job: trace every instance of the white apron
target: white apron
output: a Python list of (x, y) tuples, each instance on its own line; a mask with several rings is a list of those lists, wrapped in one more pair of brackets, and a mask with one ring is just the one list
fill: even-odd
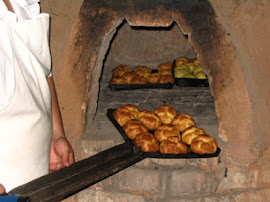
[(8, 32), (8, 37), (12, 51), (14, 74), (14, 90), (13, 95), (7, 106), (0, 110), (0, 183), (3, 184), (7, 192), (16, 187), (48, 173), (49, 169), (49, 156), (52, 130), (51, 117), (51, 96), (46, 77), (48, 73), (44, 67), (45, 63), (50, 63), (50, 56), (48, 51), (42, 51), (48, 48), (49, 14), (38, 14), (33, 19), (16, 22), (10, 22), (1, 24), (1, 31)]

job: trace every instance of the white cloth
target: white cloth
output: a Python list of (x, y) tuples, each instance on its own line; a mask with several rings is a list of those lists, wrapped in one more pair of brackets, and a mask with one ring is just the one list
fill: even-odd
[[(14, 88), (14, 83), (13, 76), (14, 72), (13, 68), (11, 64), (12, 60), (11, 50), (8, 49), (8, 43), (7, 35), (4, 31), (0, 31), (0, 109), (6, 106), (11, 99)], [(39, 0), (10, 0), (15, 13), (9, 12), (2, 0), (0, 0), (0, 23), (13, 22), (19, 21), (20, 22), (26, 20), (31, 20), (35, 16), (39, 14), (40, 12)], [(46, 69), (50, 72), (47, 77), (52, 75), (50, 71), (51, 71), (51, 62), (49, 56), (45, 61), (41, 61)], [(38, 50), (46, 53), (43, 54), (50, 54), (49, 46), (46, 46), (44, 50)], [(29, 38), (25, 40), (26, 46), (29, 42)], [(48, 40), (45, 42), (46, 44)]]
[[(49, 14), (35, 14), (34, 16), (26, 15), (31, 18), (24, 20), (19, 20), (19, 16), (15, 20), (5, 19), (10, 12), (3, 13), (3, 9), (0, 13), (1, 18), (0, 20), (1, 58), (5, 59), (0, 64), (5, 67), (0, 69), (2, 75), (1, 79), (5, 79), (6, 71), (11, 71), (11, 77), (6, 80), (14, 86), (8, 101), (0, 111), (0, 181), (5, 187), (7, 192), (16, 187), (48, 173), (49, 169), (49, 159), (51, 138), (52, 134), (51, 111), (51, 96), (46, 77), (49, 75), (51, 62), (48, 43), (49, 21)], [(0, 0), (0, 8), (3, 8), (3, 2)], [(21, 3), (31, 1), (16, 0)], [(16, 13), (16, 6), (12, 5)]]

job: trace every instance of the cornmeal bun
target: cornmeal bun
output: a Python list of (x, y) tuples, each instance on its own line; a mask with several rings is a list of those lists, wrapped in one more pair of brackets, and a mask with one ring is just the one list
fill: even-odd
[(126, 79), (122, 77), (118, 76), (115, 76), (117, 77), (113, 77), (110, 81), (109, 83), (110, 85), (121, 84), (127, 84), (128, 83)]
[(160, 75), (157, 71), (156, 73), (152, 73), (148, 76), (147, 80), (148, 82), (153, 84), (154, 83), (159, 83), (160, 77)]
[(160, 143), (160, 153), (173, 154), (186, 154), (188, 152), (188, 148), (186, 144), (181, 141), (178, 137), (168, 137), (168, 138)]
[(142, 65), (138, 66), (136, 66), (134, 70), (135, 72), (140, 71), (145, 71), (149, 73), (153, 72), (152, 71), (152, 69), (150, 67)]
[(172, 83), (172, 85), (175, 81), (174, 77), (171, 75), (161, 75), (160, 78), (159, 83)]
[(158, 115), (154, 112), (146, 110), (141, 110), (143, 111), (140, 111), (136, 118), (138, 120), (144, 124), (149, 130), (154, 130), (158, 128), (161, 124), (161, 121)]
[(157, 66), (158, 71), (165, 70), (172, 70), (172, 63), (170, 62), (166, 62), (168, 63), (163, 63), (158, 65), (158, 68)]
[(137, 75), (135, 76), (131, 79), (129, 83), (132, 84), (147, 84), (148, 83), (146, 78), (142, 77), (142, 76)]
[(175, 136), (179, 139), (181, 138), (180, 133), (173, 125), (169, 125), (170, 124), (166, 125), (162, 125), (157, 128), (154, 132), (154, 135), (156, 139), (160, 142), (164, 141), (165, 140), (169, 137)]
[(182, 135), (182, 139), (186, 144), (190, 145), (193, 140), (200, 135), (206, 134), (206, 133), (203, 129), (199, 128), (196, 127), (196, 126), (192, 126), (183, 131)]
[(213, 137), (210, 137), (209, 135), (203, 134), (205, 135), (200, 135), (192, 141), (190, 147), (192, 152), (199, 154), (211, 154), (216, 152), (218, 148), (218, 145), (216, 141)]
[(131, 119), (133, 120), (129, 120), (123, 127), (124, 130), (126, 134), (130, 139), (134, 139), (135, 138), (137, 134), (141, 133), (145, 133), (148, 132), (148, 129), (139, 121), (135, 119)]
[(172, 122), (172, 121), (178, 113), (177, 112), (174, 108), (168, 105), (164, 105), (159, 107), (155, 110), (155, 112), (160, 118), (162, 123), (165, 124), (171, 124)]
[(114, 68), (112, 73), (114, 78), (115, 77), (117, 76), (121, 76), (125, 73), (128, 72), (132, 72), (132, 70), (129, 66), (125, 65), (118, 65), (115, 69)]
[(179, 114), (177, 115), (176, 115), (172, 122), (172, 126), (173, 125), (180, 131), (178, 132), (182, 132), (186, 129), (192, 126), (195, 126), (195, 122), (193, 118), (191, 118), (193, 117), (187, 114)]
[(144, 133), (141, 133), (136, 135), (136, 136), (133, 140), (134, 145), (141, 147), (141, 150), (144, 152), (155, 152), (159, 151), (159, 144), (158, 142), (152, 134), (148, 132)]
[(175, 61), (175, 66), (177, 66), (191, 62), (190, 61), (190, 59), (186, 57), (178, 57), (180, 58), (176, 58)]

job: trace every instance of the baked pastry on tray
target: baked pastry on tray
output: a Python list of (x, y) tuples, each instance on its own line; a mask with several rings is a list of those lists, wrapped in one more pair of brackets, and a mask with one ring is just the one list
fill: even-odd
[(140, 133), (144, 133), (148, 132), (148, 129), (139, 121), (135, 119), (131, 119), (133, 120), (129, 120), (123, 127), (123, 128), (125, 132), (128, 137), (128, 138), (133, 139)]
[(188, 149), (187, 145), (178, 138), (179, 137), (171, 136), (173, 137), (169, 137), (165, 140), (160, 143), (160, 153), (173, 154), (186, 154), (188, 153)]
[(212, 137), (208, 135), (204, 134), (205, 135), (200, 135), (195, 138), (191, 143), (190, 147), (193, 152), (199, 154), (211, 154), (216, 152), (218, 148), (218, 145), (215, 139)]
[(183, 131), (182, 136), (182, 140), (188, 145), (190, 145), (193, 140), (194, 139), (200, 135), (206, 134), (206, 131), (205, 133), (204, 129), (196, 127), (197, 126), (192, 126)]
[(173, 120), (178, 113), (174, 108), (169, 105), (163, 105), (159, 107), (155, 110), (155, 112), (160, 118), (162, 123), (165, 124), (171, 124)]
[(172, 122), (172, 123), (180, 132), (184, 132), (183, 131), (191, 126), (195, 126), (195, 122), (193, 118), (191, 118), (193, 117), (187, 114), (179, 114), (177, 115), (176, 115)]
[(138, 107), (130, 104), (126, 104), (126, 105), (120, 107), (112, 113), (114, 118), (118, 123), (121, 126), (125, 125), (128, 121), (135, 118), (139, 112), (139, 111)]
[(161, 124), (161, 121), (159, 117), (155, 112), (147, 110), (143, 110), (139, 112), (136, 118), (138, 120), (144, 124), (149, 130), (154, 130), (158, 128)]
[(141, 133), (137, 135), (136, 136), (133, 140), (134, 145), (141, 147), (141, 151), (146, 152), (158, 152), (159, 150), (159, 144), (157, 140), (155, 139), (154, 135), (148, 132), (144, 133)]
[(167, 124), (166, 125), (162, 125), (157, 128), (154, 132), (154, 135), (156, 139), (160, 142), (162, 142), (162, 141), (167, 139), (169, 137), (175, 136), (180, 140), (181, 138), (180, 133), (173, 125)]

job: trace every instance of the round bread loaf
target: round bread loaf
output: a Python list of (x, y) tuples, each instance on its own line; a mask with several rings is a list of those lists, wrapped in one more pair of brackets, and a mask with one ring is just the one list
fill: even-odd
[(130, 84), (147, 84), (147, 79), (141, 76), (137, 75), (130, 80)]
[(160, 78), (159, 83), (172, 83), (172, 85), (175, 81), (174, 77), (171, 75), (161, 75)]
[(190, 115), (186, 114), (179, 114), (177, 115), (176, 115), (172, 122), (172, 126), (173, 125), (180, 131), (178, 132), (182, 132), (186, 129), (192, 126), (195, 126), (195, 122), (193, 118)]
[(188, 148), (186, 144), (183, 142), (177, 137), (168, 137), (168, 138), (160, 143), (160, 153), (173, 154), (186, 154), (188, 152)]
[(135, 119), (131, 119), (133, 120), (129, 120), (123, 127), (124, 130), (126, 134), (130, 139), (134, 139), (135, 138), (137, 134), (141, 133), (145, 133), (148, 132), (148, 129), (139, 121)]
[(141, 150), (144, 152), (155, 152), (159, 151), (159, 144), (158, 142), (152, 134), (148, 132), (144, 133), (141, 133), (136, 135), (136, 136), (133, 140), (134, 145), (141, 147)]
[(166, 70), (172, 70), (172, 63), (171, 62), (167, 62), (165, 63), (159, 64), (157, 68), (159, 70), (157, 71)]
[(131, 81), (136, 75), (136, 73), (132, 72), (127, 72), (125, 73), (121, 76), (127, 80), (127, 83), (131, 83)]
[(207, 133), (203, 130), (204, 129), (198, 128), (196, 126), (192, 126), (183, 131), (182, 135), (182, 139), (186, 144), (190, 145), (193, 140), (200, 135), (205, 134)]
[(114, 68), (112, 73), (114, 78), (115, 77), (117, 76), (121, 76), (125, 73), (128, 72), (132, 72), (132, 70), (129, 66), (125, 65), (118, 65), (115, 69)]
[(172, 70), (168, 69), (162, 69), (157, 72), (161, 74), (159, 75), (172, 75)]
[(149, 130), (154, 130), (158, 128), (161, 124), (161, 121), (158, 115), (154, 112), (147, 110), (143, 110), (139, 112), (136, 118), (138, 120), (144, 124)]
[(205, 135), (200, 135), (192, 141), (190, 147), (192, 152), (199, 154), (211, 154), (216, 152), (218, 148), (218, 145), (216, 141), (213, 137), (210, 137), (209, 135), (203, 134)]
[(153, 72), (152, 71), (152, 69), (150, 67), (142, 65), (138, 66), (136, 66), (134, 70), (135, 72), (140, 71), (145, 71), (149, 73)]
[(116, 121), (117, 121), (120, 126), (122, 126), (130, 120), (135, 118), (135, 117), (132, 113), (131, 114), (129, 110), (123, 108), (119, 108), (113, 112), (113, 116)]
[(152, 73), (148, 76), (147, 81), (150, 83), (154, 84), (155, 83), (159, 83), (160, 77), (160, 75), (157, 71), (156, 73)]
[(155, 110), (155, 112), (160, 118), (162, 123), (165, 124), (171, 124), (173, 119), (175, 118), (178, 113), (177, 112), (174, 108), (168, 105), (163, 105), (159, 107)]
[(127, 84), (128, 83), (126, 79), (122, 77), (118, 76), (115, 76), (117, 77), (113, 77), (110, 81), (109, 83), (110, 85), (121, 84)]
[(139, 112), (139, 108), (137, 106), (130, 104), (126, 104), (121, 107), (123, 109), (127, 109), (130, 113), (134, 115), (135, 118), (137, 116)]
[(195, 66), (196, 66), (200, 65), (199, 60), (196, 58), (195, 57), (192, 61)]
[(143, 77), (147, 79), (151, 73), (147, 71), (142, 70), (138, 70), (137, 69), (136, 74)]
[(180, 58), (176, 58), (175, 61), (175, 66), (177, 66), (190, 62), (190, 59), (186, 57), (178, 57)]
[(164, 141), (165, 140), (169, 137), (176, 136), (180, 141), (181, 135), (180, 137), (180, 132), (172, 125), (168, 124), (166, 125), (162, 125), (157, 128), (154, 132), (154, 135), (156, 139), (160, 142)]

